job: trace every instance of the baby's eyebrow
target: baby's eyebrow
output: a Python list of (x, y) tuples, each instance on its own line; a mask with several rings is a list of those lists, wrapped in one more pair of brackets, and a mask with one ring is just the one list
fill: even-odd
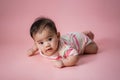
[(51, 35), (46, 36), (48, 37), (46, 38), (54, 36), (50, 34)]
[[(53, 36), (54, 35), (50, 34), (44, 39), (46, 39)], [(37, 42), (40, 43), (38, 42), (42, 42), (42, 40), (38, 40)]]

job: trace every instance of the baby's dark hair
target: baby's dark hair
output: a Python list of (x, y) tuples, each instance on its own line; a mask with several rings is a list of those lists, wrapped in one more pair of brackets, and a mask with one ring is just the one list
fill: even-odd
[(30, 34), (33, 39), (33, 36), (39, 31), (43, 32), (42, 31), (46, 28), (49, 28), (51, 30), (55, 33), (57, 34), (57, 31), (55, 23), (50, 19), (48, 18), (43, 17), (39, 17), (39, 19), (38, 17), (32, 25), (30, 29)]

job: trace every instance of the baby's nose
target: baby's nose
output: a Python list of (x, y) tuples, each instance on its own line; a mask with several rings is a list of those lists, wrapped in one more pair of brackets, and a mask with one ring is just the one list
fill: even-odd
[(45, 44), (45, 47), (49, 47), (50, 45), (49, 41), (48, 43), (47, 41)]

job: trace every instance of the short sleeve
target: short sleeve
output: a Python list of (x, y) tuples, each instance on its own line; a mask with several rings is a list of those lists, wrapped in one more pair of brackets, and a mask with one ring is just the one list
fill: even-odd
[(74, 56), (78, 55), (78, 54), (77, 50), (76, 50), (72, 48), (71, 48), (67, 50), (65, 54), (66, 57), (70, 56)]

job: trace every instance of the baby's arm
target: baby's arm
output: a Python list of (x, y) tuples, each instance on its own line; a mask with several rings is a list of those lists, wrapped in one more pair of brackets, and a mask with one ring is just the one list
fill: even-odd
[(61, 60), (54, 60), (52, 61), (54, 65), (54, 66), (59, 68), (72, 66), (76, 64), (79, 59), (79, 56), (77, 55), (73, 56), (70, 56)]
[(30, 48), (27, 52), (28, 56), (33, 56), (38, 50), (37, 46), (34, 42), (34, 46), (33, 44), (32, 48)]
[(78, 61), (79, 60), (79, 56), (77, 55), (73, 56), (70, 56), (66, 58), (62, 59), (62, 61), (65, 67), (66, 66), (67, 67), (75, 65)]

